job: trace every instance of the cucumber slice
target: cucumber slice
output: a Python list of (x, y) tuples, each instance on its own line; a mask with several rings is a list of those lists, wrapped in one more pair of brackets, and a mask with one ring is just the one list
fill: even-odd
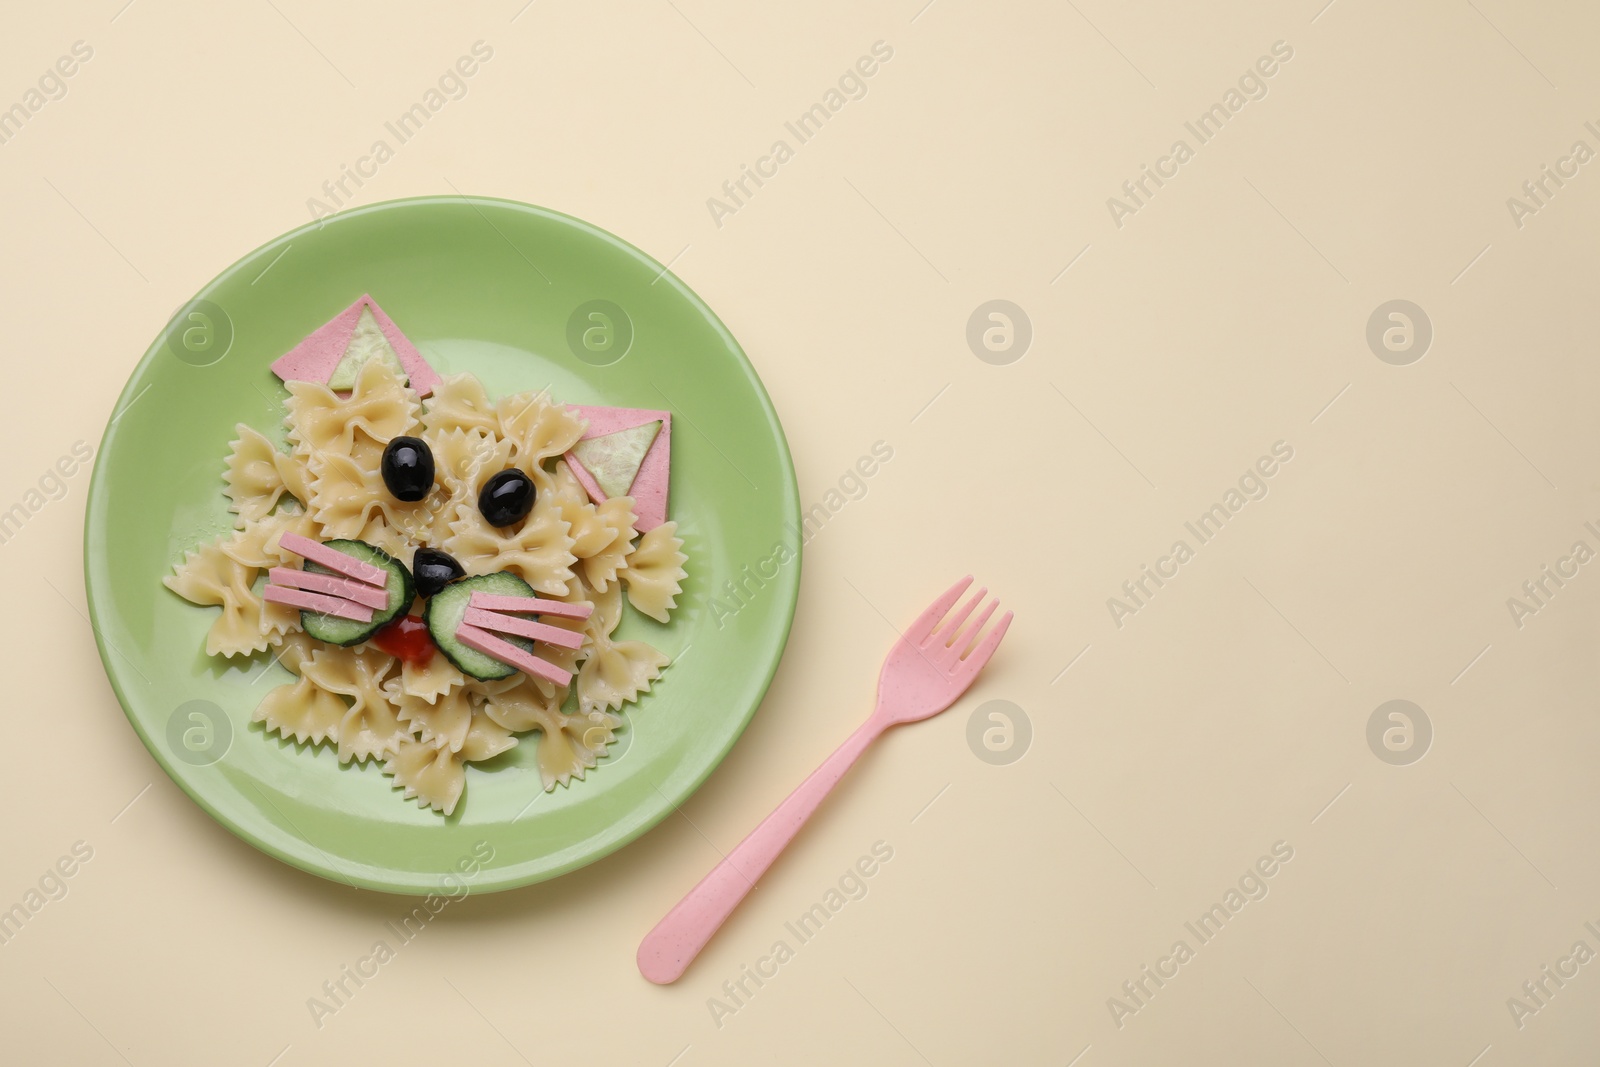
[[(448, 585), (428, 601), (423, 617), (436, 645), (455, 666), (469, 676), (484, 681), (498, 680), (516, 673), (516, 668), (462, 644), (456, 636), (474, 592), (531, 598), (537, 595), (533, 588), (520, 577), (510, 572), (500, 573), (462, 579)], [(503, 639), (531, 653), (534, 648), (533, 640), (513, 635), (497, 634)]]
[[(414, 580), (406, 566), (381, 549), (361, 541), (343, 539), (326, 542), (328, 547), (384, 569), (388, 572), (388, 608), (375, 612), (371, 622), (349, 620), (302, 610), (301, 617), (304, 631), (314, 638), (334, 645), (351, 646), (366, 641), (409, 609), (415, 598)], [(327, 568), (308, 560), (303, 566), (306, 571), (318, 573), (333, 573)]]

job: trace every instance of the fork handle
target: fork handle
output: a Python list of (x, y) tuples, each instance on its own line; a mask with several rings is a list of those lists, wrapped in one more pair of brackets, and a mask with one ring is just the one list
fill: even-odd
[(794, 837), (818, 806), (884, 728), (874, 715), (855, 732), (665, 916), (640, 944), (636, 960), (643, 976), (656, 984), (668, 984), (678, 979)]

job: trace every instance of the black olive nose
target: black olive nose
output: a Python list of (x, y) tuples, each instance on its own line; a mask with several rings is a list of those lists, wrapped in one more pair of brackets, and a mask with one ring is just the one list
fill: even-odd
[(425, 598), (432, 598), (447, 585), (464, 577), (466, 572), (460, 563), (446, 552), (431, 548), (420, 548), (415, 552), (412, 567), (418, 593)]

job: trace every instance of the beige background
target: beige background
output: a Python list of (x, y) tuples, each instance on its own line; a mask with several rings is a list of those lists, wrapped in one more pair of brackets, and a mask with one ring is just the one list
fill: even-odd
[[(816, 3), (769, 11), (709, 0), (413, 6), (106, 2), (12, 7), (0, 38), (0, 106), (9, 106), (80, 39), (95, 54), (0, 152), (6, 404), (2, 509), (79, 440), (96, 445), (126, 375), (174, 308), (237, 256), (309, 218), (306, 202), (480, 38), (495, 57), (354, 202), (457, 190), (523, 199), (590, 219), (674, 266), (741, 339), (784, 417), (808, 505), (881, 439), (895, 457), (809, 546), (794, 637), (764, 708), (730, 758), (690, 803), (634, 846), (555, 883), (456, 904), (318, 1029), (305, 1004), (411, 905), (315, 880), (262, 857), (215, 825), (158, 771), (118, 712), (83, 615), (79, 544), (86, 473), (0, 550), (9, 679), (0, 909), (18, 901), (77, 840), (95, 850), (69, 887), (0, 952), (0, 1021), (8, 1061), (113, 1064), (549, 1063), (1226, 1064), (1574, 1064), (1594, 1061), (1600, 963), (1589, 963), (1519, 1029), (1506, 1001), (1600, 926), (1595, 638), (1600, 580), (1587, 565), (1518, 629), (1505, 602), (1600, 522), (1592, 329), (1600, 166), (1589, 164), (1518, 228), (1505, 202), (1600, 120), (1593, 7), (1571, 2), (1112, 4)], [(945, 717), (892, 736), (866, 760), (682, 982), (659, 990), (636, 975), (633, 948), (659, 916), (864, 717), (890, 628), (969, 568), (1002, 593), (1020, 619), (985, 679)], [(1294, 457), (1138, 614), (1116, 626), (1105, 604), (1280, 439)], [(718, 228), (705, 203), (881, 39), (894, 57), (756, 196)], [(895, 856), (822, 932), (719, 1027), (706, 1005), (880, 839)], [(1119, 229), (1107, 203), (1279, 41), (1294, 49), (1267, 87)], [(1393, 367), (1367, 348), (1367, 318), (1392, 298), (1421, 305), (1435, 334), (1421, 361)], [(1368, 716), (1395, 697), (1421, 706), (1435, 734), (1425, 759), (1395, 767), (1368, 749)], [(1033, 344), (1009, 366), (980, 362), (964, 340), (969, 314), (996, 297), (1026, 310)], [(968, 718), (986, 700), (1012, 701), (1033, 726), (1025, 758), (993, 766), (968, 748)], [(1280, 840), (1294, 855), (1209, 945), (1184, 929)], [(1183, 938), (1196, 955), (1120, 1028), (1106, 1002)]]

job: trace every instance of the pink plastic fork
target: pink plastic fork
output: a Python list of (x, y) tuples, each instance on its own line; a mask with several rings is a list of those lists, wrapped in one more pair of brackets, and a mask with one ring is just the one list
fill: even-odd
[(977, 637), (999, 604), (992, 600), (970, 626), (961, 629), (988, 591), (982, 588), (951, 616), (950, 611), (973, 580), (969, 575), (950, 588), (922, 613), (891, 650), (880, 674), (876, 708), (863, 725), (663, 918), (641, 943), (636, 960), (644, 978), (661, 985), (678, 979), (865, 749), (891, 726), (928, 719), (950, 707), (967, 689), (992, 656), (1014, 617), (1009, 610), (980, 641)]

